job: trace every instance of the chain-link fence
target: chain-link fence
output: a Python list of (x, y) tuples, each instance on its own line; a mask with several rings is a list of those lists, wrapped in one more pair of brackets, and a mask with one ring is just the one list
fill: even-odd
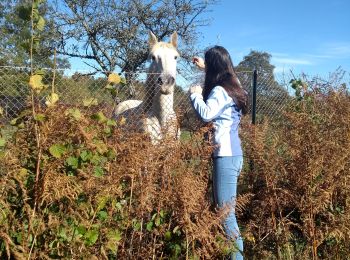
[(286, 78), (283, 78), (283, 81), (277, 81), (274, 75), (268, 74), (260, 74), (257, 70), (255, 78), (253, 73), (253, 81), (251, 89), (252, 93), (251, 97), (254, 98), (253, 94), (255, 89), (255, 108), (254, 106), (254, 102), (252, 99), (251, 105), (253, 121), (255, 124), (255, 121), (259, 122), (262, 118), (268, 118), (271, 120), (276, 120), (281, 118), (283, 109), (288, 105), (292, 98), (291, 94), (289, 91), (289, 79), (287, 82)]
[[(44, 83), (48, 87), (37, 96), (38, 102), (41, 106), (45, 106), (45, 98), (51, 93), (54, 80), (54, 91), (59, 95), (59, 100), (58, 104), (63, 105), (68, 107), (73, 106), (95, 111), (101, 110), (109, 116), (113, 116), (117, 105), (126, 100), (140, 100), (144, 103), (160, 91), (164, 91), (159, 86), (158, 78), (154, 75), (143, 72), (135, 73), (129, 73), (121, 75), (126, 79), (124, 83), (111, 86), (105, 74), (96, 74), (92, 75), (84, 71), (56, 70), (54, 74), (51, 69), (45, 69), (41, 71), (43, 85)], [(2, 115), (2, 121), (8, 121), (16, 117), (24, 110), (30, 106), (31, 98), (31, 90), (28, 84), (30, 76), (30, 68), (24, 67), (0, 67), (0, 111)], [(265, 116), (272, 118), (278, 118), (282, 110), (289, 101), (291, 97), (286, 88), (277, 82), (272, 75), (268, 75), (258, 74), (256, 82), (256, 113), (258, 117)], [(181, 73), (177, 75), (175, 87), (169, 91), (173, 99), (169, 99), (168, 109), (173, 109), (176, 113), (178, 117), (182, 119), (182, 127), (186, 127), (194, 113), (191, 107), (188, 96), (188, 87), (198, 82), (198, 77), (185, 77)], [(252, 71), (245, 71), (243, 72), (238, 72), (238, 76), (243, 86), (248, 92), (250, 97), (252, 97), (254, 84)], [(140, 104), (140, 102), (131, 103), (132, 106)], [(252, 99), (250, 98), (250, 106), (253, 104)]]

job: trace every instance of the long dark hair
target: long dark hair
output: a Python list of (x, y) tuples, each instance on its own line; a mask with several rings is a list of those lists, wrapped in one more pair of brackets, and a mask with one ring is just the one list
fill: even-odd
[(243, 88), (237, 76), (230, 56), (228, 52), (224, 47), (220, 46), (215, 46), (205, 51), (205, 71), (206, 69), (203, 93), (204, 102), (206, 101), (212, 89), (216, 86), (222, 86), (233, 100), (237, 106), (242, 112), (242, 114), (246, 114), (248, 109), (247, 99), (248, 101), (247, 92)]

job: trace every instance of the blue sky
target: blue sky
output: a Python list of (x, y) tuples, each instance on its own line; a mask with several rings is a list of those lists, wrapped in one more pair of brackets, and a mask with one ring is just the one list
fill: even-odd
[(212, 17), (211, 25), (200, 29), (203, 35), (200, 44), (204, 47), (216, 44), (220, 44), (228, 49), (236, 66), (251, 50), (266, 51), (272, 55), (271, 63), (276, 66), (275, 73), (288, 72), (292, 69), (297, 74), (303, 72), (309, 75), (317, 75), (326, 76), (330, 72), (334, 72), (340, 65), (345, 71), (350, 72), (350, 0), (267, 0), (263, 1), (253, 0), (238, 1), (234, 0), (222, 0), (214, 6), (208, 16)]
[[(254, 0), (222, 0), (217, 4), (211, 7), (211, 11), (200, 18), (212, 18), (209, 26), (198, 28), (202, 35), (198, 43), (200, 48), (204, 49), (215, 44), (220, 44), (228, 49), (236, 66), (244, 57), (249, 54), (250, 50), (266, 51), (272, 55), (271, 63), (276, 66), (275, 73), (289, 73), (291, 69), (297, 75), (303, 72), (311, 76), (319, 75), (325, 77), (331, 72), (333, 72), (340, 66), (350, 74), (350, 0), (266, 0), (262, 1)], [(92, 70), (79, 59), (70, 59), (72, 63), (72, 69), (85, 70)]]

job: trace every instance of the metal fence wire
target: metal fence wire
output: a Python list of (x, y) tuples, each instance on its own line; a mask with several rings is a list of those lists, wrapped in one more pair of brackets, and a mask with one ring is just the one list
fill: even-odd
[[(60, 70), (55, 71), (55, 78), (53, 77), (53, 71), (45, 68), (42, 72), (43, 81), (48, 87), (42, 91), (37, 97), (39, 103), (45, 107), (45, 99), (51, 92), (51, 85), (54, 78), (54, 88), (59, 97), (58, 104), (75, 107), (82, 107), (87, 110), (102, 110), (109, 116), (113, 116), (117, 105), (126, 100), (137, 100), (145, 102), (151, 95), (155, 95), (160, 89), (153, 87), (157, 85), (156, 78), (149, 74), (144, 72), (136, 73), (128, 73), (121, 76), (125, 78), (125, 83), (111, 86), (105, 74), (98, 74), (92, 75), (82, 71)], [(30, 78), (30, 68), (26, 67), (0, 67), (0, 116), (2, 122), (7, 122), (16, 117), (24, 110), (30, 106), (31, 98), (31, 90), (28, 83)], [(258, 75), (257, 86), (257, 103), (256, 110), (257, 116), (266, 116), (273, 119), (279, 117), (283, 109), (291, 98), (286, 88), (277, 83), (273, 76)], [(191, 78), (184, 76), (180, 73), (177, 77), (175, 86), (173, 90), (173, 102), (168, 103), (176, 113), (178, 117), (183, 119), (183, 125), (180, 127), (186, 127), (187, 121), (195, 114), (189, 101), (188, 92), (189, 87), (197, 82), (202, 75)], [(253, 71), (246, 71), (237, 73), (243, 87), (252, 97), (253, 77)], [(250, 97), (250, 105), (252, 101)]]

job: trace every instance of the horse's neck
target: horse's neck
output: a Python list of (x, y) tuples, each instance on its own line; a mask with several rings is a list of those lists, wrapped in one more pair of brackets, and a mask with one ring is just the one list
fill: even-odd
[(152, 113), (158, 118), (159, 122), (162, 127), (168, 127), (167, 123), (171, 122), (174, 118), (174, 113), (175, 115), (173, 108), (174, 98), (173, 94), (163, 95), (165, 94), (158, 93), (154, 96), (153, 100), (152, 109)]
[(156, 74), (150, 74), (146, 81), (146, 86), (148, 86), (149, 91), (147, 92), (146, 97), (143, 103), (143, 111), (148, 114), (157, 117), (161, 126), (166, 127), (167, 122), (171, 121), (174, 117), (175, 111), (174, 113), (173, 107), (174, 101), (174, 97), (173, 93), (166, 95), (162, 94), (158, 91), (156, 93), (155, 86), (156, 82), (155, 78)]

